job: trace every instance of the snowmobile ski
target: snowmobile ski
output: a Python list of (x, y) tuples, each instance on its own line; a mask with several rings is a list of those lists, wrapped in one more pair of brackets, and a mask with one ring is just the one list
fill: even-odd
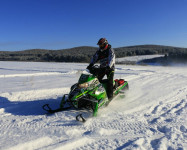
[(54, 113), (67, 110), (73, 107), (60, 108), (52, 110), (50, 106), (48, 105), (50, 104), (45, 104), (44, 106), (43, 104), (43, 108), (42, 106), (43, 110), (47, 111), (47, 112), (52, 114), (53, 113)]
[(81, 115), (83, 114), (80, 114), (76, 116), (76, 120), (80, 122), (84, 122), (82, 123), (86, 122), (86, 119)]

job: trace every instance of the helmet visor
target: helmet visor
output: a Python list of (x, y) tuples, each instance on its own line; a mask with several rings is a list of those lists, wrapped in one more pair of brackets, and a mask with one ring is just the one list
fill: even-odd
[(99, 47), (102, 49), (106, 46), (104, 42), (103, 44), (99, 44)]

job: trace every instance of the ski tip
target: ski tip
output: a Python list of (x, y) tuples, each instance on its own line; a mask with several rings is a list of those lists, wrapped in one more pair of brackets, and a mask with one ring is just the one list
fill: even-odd
[(76, 119), (77, 121), (85, 123), (86, 121), (86, 119), (81, 115), (83, 114), (80, 114), (76, 116)]

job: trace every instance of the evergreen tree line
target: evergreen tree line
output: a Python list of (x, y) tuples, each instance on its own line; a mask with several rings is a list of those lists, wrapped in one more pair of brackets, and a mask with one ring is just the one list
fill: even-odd
[[(98, 48), (94, 47), (82, 46), (84, 47), (77, 47), (69, 49), (59, 50), (51, 50), (39, 49), (35, 49), (20, 51), (16, 51), (12, 52), (8, 51), (0, 51), (0, 61), (28, 61), (49, 62), (90, 62), (90, 60)], [(153, 45), (141, 45), (137, 46), (132, 46), (126, 47), (114, 48), (115, 52), (117, 58), (129, 56), (144, 55), (162, 54), (166, 54), (169, 57), (175, 59), (182, 59), (187, 61), (187, 48), (180, 48), (167, 46)]]

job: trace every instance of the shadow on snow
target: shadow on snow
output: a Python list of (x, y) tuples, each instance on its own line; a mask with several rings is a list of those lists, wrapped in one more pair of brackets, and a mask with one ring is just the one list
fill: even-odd
[(42, 106), (45, 104), (50, 104), (51, 108), (54, 109), (58, 108), (60, 104), (61, 98), (62, 97), (60, 97), (56, 99), (47, 99), (41, 100), (25, 101), (10, 101), (6, 98), (4, 97), (0, 97), (0, 109), (3, 108), (4, 108), (4, 112), (13, 114), (14, 115), (28, 116), (31, 115), (42, 115), (46, 114), (46, 111), (42, 109)]

